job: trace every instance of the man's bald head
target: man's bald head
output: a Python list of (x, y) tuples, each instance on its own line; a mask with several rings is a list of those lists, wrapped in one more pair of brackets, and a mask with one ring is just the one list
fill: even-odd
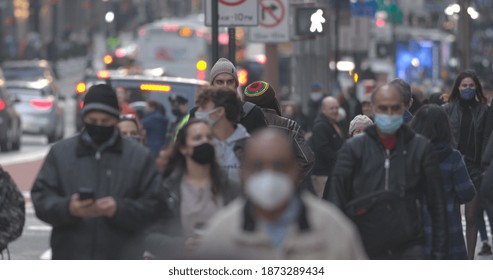
[(326, 97), (322, 100), (321, 107), (321, 111), (329, 120), (333, 122), (337, 122), (339, 111), (339, 102), (334, 97), (328, 96), (330, 97)]
[(386, 84), (376, 89), (372, 96), (372, 104), (375, 114), (398, 115), (403, 115), (405, 108), (403, 99), (400, 93), (398, 88), (390, 84)]
[(373, 92), (371, 96), (371, 101), (373, 105), (375, 102), (375, 98), (377, 95), (378, 94), (390, 94), (388, 93), (396, 94), (398, 95), (400, 100), (404, 103), (404, 98), (400, 92), (400, 88), (398, 87), (393, 83), (388, 83), (386, 84), (376, 88), (374, 92)]
[(245, 155), (242, 164), (242, 178), (245, 183), (249, 176), (255, 173), (269, 169), (275, 171), (284, 173), (288, 175), (296, 182), (299, 174), (299, 170), (292, 144), (286, 134), (271, 128), (267, 128), (256, 132), (247, 142), (245, 149)]

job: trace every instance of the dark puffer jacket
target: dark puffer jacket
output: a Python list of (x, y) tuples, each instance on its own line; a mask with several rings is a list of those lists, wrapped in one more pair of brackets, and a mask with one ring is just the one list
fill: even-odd
[[(446, 256), (447, 248), (447, 224), (446, 203), (438, 160), (433, 152), (433, 148), (427, 139), (415, 133), (404, 124), (397, 132), (397, 143), (393, 150), (387, 154), (374, 126), (367, 127), (364, 134), (349, 139), (340, 150), (328, 187), (329, 199), (346, 213), (348, 203), (364, 196), (384, 190), (393, 190), (404, 194), (403, 198), (406, 203), (414, 206), (413, 213), (420, 213), (419, 201), (426, 196), (433, 227), (432, 259), (442, 259)], [(414, 225), (415, 236), (409, 240), (402, 240), (401, 246), (423, 245), (423, 223), (419, 221), (419, 215), (408, 216), (409, 221), (405, 224)]]
[[(487, 143), (489, 135), (485, 135), (484, 130), (488, 108), (487, 105), (478, 102), (474, 102), (470, 104), (472, 115), (472, 123), (474, 126), (474, 143), (475, 149), (474, 158), (466, 158), (466, 165), (468, 162), (472, 162), (479, 167), (480, 166), (482, 154)], [(453, 134), (455, 140), (457, 145), (461, 135), (461, 123), (463, 111), (459, 101), (454, 101), (443, 105), (443, 107), (449, 117), (450, 122)]]
[[(160, 177), (152, 157), (147, 149), (141, 145), (122, 138), (117, 134), (115, 140), (111, 146), (101, 152), (96, 150), (79, 135), (57, 143), (50, 150), (32, 188), (31, 195), (37, 217), (53, 226), (51, 237), (52, 259), (142, 259), (143, 247), (135, 246), (146, 228), (156, 221), (161, 213), (166, 212), (166, 206), (160, 186)], [(111, 195), (116, 201), (117, 209), (114, 217), (80, 218), (70, 215), (69, 204), (71, 196), (81, 188), (92, 188), (96, 199)]]
[(312, 172), (313, 175), (329, 176), (335, 163), (336, 155), (338, 151), (344, 143), (344, 138), (339, 135), (336, 130), (331, 124), (329, 119), (321, 113), (319, 113), (316, 119), (313, 128), (313, 134), (310, 140), (315, 154), (315, 165)]

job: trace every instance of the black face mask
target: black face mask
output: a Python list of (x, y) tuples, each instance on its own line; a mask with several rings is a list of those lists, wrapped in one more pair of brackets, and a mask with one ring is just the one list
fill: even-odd
[(177, 117), (183, 116), (182, 115), (182, 113), (180, 109), (179, 108), (176, 108), (172, 109), (172, 114), (176, 116)]
[(192, 156), (191, 157), (194, 161), (198, 163), (203, 165), (212, 163), (214, 159), (215, 155), (215, 151), (213, 146), (211, 144), (207, 143), (202, 144), (194, 147)]
[(99, 145), (109, 140), (112, 136), (114, 134), (115, 128), (114, 126), (99, 126), (86, 123), (85, 122), (85, 127), (89, 135), (95, 144)]

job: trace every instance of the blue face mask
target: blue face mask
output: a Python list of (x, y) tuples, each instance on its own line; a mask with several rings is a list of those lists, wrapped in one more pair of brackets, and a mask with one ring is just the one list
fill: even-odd
[(466, 100), (470, 100), (474, 98), (476, 94), (476, 90), (473, 88), (467, 88), (460, 90), (460, 95), (462, 99)]
[(395, 132), (402, 126), (403, 122), (403, 116), (401, 115), (394, 115), (378, 114), (378, 112), (375, 116), (375, 123), (378, 129), (382, 132), (386, 134), (392, 134)]

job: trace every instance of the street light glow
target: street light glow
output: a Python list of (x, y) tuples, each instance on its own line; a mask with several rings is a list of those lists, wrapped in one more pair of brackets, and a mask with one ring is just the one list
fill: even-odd
[(452, 16), (452, 15), (460, 13), (461, 7), (459, 4), (455, 3), (448, 6), (447, 7), (444, 11), (446, 15)]
[(472, 19), (477, 19), (479, 17), (479, 13), (472, 7), (468, 7), (467, 11), (469, 15), (470, 15)]
[(108, 23), (114, 22), (113, 21), (115, 17), (114, 13), (110, 11), (111, 12), (107, 12), (105, 16), (105, 21)]

